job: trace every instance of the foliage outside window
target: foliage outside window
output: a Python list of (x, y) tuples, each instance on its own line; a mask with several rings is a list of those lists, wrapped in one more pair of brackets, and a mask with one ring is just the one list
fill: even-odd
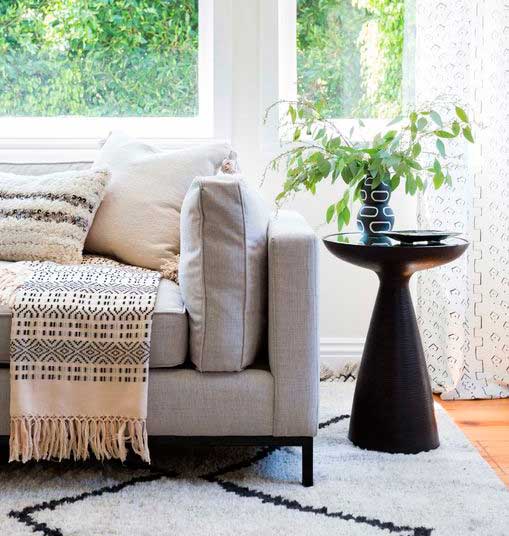
[(404, 21), (404, 0), (297, 0), (297, 10), (298, 90), (300, 97), (315, 102), (320, 100), (324, 102), (324, 114), (330, 118), (347, 118), (355, 117), (392, 118), (401, 114), (402, 98), (402, 76)]
[(192, 117), (198, 114), (198, 0), (0, 0), (0, 79), (2, 90), (0, 94), (0, 116), (111, 116), (115, 117), (144, 116)]

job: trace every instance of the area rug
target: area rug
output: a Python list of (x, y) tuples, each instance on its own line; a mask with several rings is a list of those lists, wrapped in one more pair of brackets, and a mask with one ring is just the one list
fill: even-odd
[(442, 446), (435, 451), (413, 455), (394, 455), (363, 451), (353, 446), (347, 438), (353, 384), (337, 382), (321, 383), (321, 410), (319, 435), (315, 442), (315, 486), (307, 489), (300, 485), (300, 449), (288, 448), (235, 449), (202, 449), (168, 452), (152, 449), (153, 465), (149, 468), (140, 463), (122, 464), (118, 462), (4, 464), (0, 465), (0, 534), (12, 536), (38, 534), (49, 536), (247, 535), (438, 536), (507, 536), (509, 528), (509, 492), (441, 408), (436, 407)]

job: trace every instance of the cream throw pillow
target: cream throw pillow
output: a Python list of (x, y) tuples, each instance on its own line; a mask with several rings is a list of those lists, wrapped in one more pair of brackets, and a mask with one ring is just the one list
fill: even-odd
[(81, 262), (85, 239), (96, 211), (104, 195), (109, 177), (109, 171), (94, 170), (62, 172), (39, 176), (0, 173), (0, 259), (12, 261), (50, 261), (66, 264), (77, 264)]
[(207, 144), (174, 151), (163, 151), (121, 133), (115, 132), (110, 135), (94, 163), (93, 169), (108, 168), (112, 176), (103, 203), (98, 211), (86, 241), (86, 251), (115, 257), (126, 263), (157, 270), (164, 269), (176, 259), (180, 249), (180, 213), (183, 200), (189, 187), (196, 176), (217, 174), (224, 160), (230, 157), (231, 147), (224, 143)]

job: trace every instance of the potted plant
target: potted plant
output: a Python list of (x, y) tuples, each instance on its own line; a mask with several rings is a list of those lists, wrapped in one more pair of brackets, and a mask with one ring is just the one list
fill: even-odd
[[(339, 232), (350, 222), (352, 205), (358, 201), (362, 202), (357, 218), (358, 228), (368, 236), (392, 230), (394, 215), (388, 204), (392, 191), (404, 186), (406, 194), (413, 195), (426, 189), (431, 182), (436, 189), (451, 185), (452, 179), (448, 169), (453, 158), (447, 154), (447, 143), (460, 136), (473, 143), (471, 124), (465, 111), (460, 106), (454, 105), (454, 117), (446, 121), (435, 109), (413, 111), (405, 118), (398, 118), (389, 123), (385, 131), (377, 134), (369, 141), (353, 141), (354, 128), (347, 135), (322, 114), (322, 105), (303, 100), (277, 102), (267, 110), (267, 114), (277, 105), (284, 104), (288, 107), (280, 123), (289, 138), (284, 151), (269, 162), (264, 174), (264, 179), (269, 170), (277, 170), (282, 162), (286, 162), (286, 182), (275, 200), (279, 204), (297, 192), (306, 190), (314, 194), (319, 183), (328, 179), (334, 185), (338, 180), (344, 184), (344, 191), (326, 208), (326, 223), (336, 220)], [(358, 120), (359, 127), (364, 127), (364, 123)]]

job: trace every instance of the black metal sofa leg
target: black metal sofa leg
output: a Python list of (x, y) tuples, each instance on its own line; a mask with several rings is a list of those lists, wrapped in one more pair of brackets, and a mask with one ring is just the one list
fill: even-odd
[(304, 438), (302, 446), (302, 485), (306, 487), (313, 486), (313, 437), (309, 438)]

